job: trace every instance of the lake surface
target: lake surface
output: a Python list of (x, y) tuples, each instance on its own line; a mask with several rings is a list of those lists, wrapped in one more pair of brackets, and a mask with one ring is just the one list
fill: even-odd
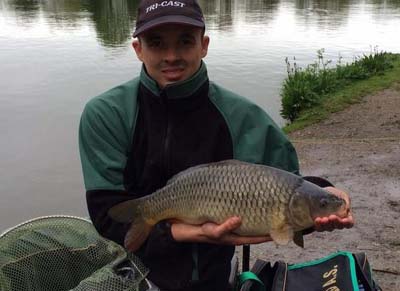
[[(77, 145), (77, 131), (81, 112), (85, 103), (92, 97), (137, 75), (141, 66), (131, 47), (131, 35), (136, 18), (137, 0), (0, 0), (0, 231), (31, 218), (52, 214), (87, 216), (85, 198)], [(280, 106), (279, 94), (282, 82), (286, 75), (285, 57), (296, 58), (297, 63), (303, 66), (315, 61), (317, 49), (325, 48), (325, 59), (332, 59), (334, 65), (340, 55), (344, 61), (352, 61), (354, 57), (370, 52), (376, 47), (380, 50), (400, 53), (400, 1), (356, 0), (336, 0), (317, 1), (307, 0), (285, 1), (204, 0), (199, 2), (204, 11), (207, 24), (207, 33), (211, 39), (209, 54), (205, 59), (211, 79), (230, 89), (248, 97), (264, 108), (279, 125), (285, 124), (279, 114)]]

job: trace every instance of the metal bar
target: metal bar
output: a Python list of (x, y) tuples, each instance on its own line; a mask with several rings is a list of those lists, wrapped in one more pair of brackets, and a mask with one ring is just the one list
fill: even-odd
[(242, 263), (242, 272), (245, 272), (250, 270), (250, 245), (243, 245)]

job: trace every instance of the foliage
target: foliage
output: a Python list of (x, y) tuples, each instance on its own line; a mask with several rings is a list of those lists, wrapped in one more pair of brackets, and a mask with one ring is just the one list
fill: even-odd
[(302, 111), (312, 108), (320, 104), (323, 99), (330, 93), (334, 92), (357, 80), (363, 80), (376, 75), (382, 74), (393, 67), (393, 63), (396, 59), (395, 55), (385, 52), (378, 52), (376, 47), (371, 54), (355, 58), (354, 62), (350, 64), (342, 64), (342, 58), (339, 56), (338, 64), (334, 67), (329, 67), (331, 60), (324, 60), (324, 49), (317, 50), (317, 61), (309, 65), (304, 69), (298, 66), (295, 57), (292, 65), (286, 57), (285, 61), (287, 66), (288, 77), (284, 81), (281, 94), (282, 100), (281, 116), (292, 122), (297, 119)]
[(283, 130), (287, 133), (298, 130), (325, 119), (333, 112), (341, 111), (351, 104), (360, 102), (365, 95), (374, 93), (385, 89), (391, 87), (398, 91), (400, 90), (400, 54), (395, 54), (393, 56), (394, 60), (392, 69), (387, 70), (382, 74), (376, 75), (366, 79), (362, 80), (353, 81), (346, 86), (326, 95), (317, 106), (302, 111), (298, 118), (293, 122), (284, 126)]

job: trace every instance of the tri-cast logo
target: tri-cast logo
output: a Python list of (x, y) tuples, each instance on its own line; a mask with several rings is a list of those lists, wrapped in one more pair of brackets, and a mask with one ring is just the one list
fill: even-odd
[(179, 7), (183, 8), (186, 4), (182, 2), (178, 1), (163, 1), (151, 5), (146, 8), (146, 14), (159, 8), (164, 7)]

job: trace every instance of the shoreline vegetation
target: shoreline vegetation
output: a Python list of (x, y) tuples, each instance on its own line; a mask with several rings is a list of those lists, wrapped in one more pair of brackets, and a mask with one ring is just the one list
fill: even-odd
[(319, 122), (325, 119), (332, 113), (340, 111), (353, 104), (361, 101), (363, 96), (388, 88), (394, 83), (400, 81), (400, 54), (395, 54), (384, 52), (378, 52), (376, 48), (371, 54), (360, 57), (356, 57), (352, 63), (341, 64), (341, 56), (335, 67), (330, 66), (332, 60), (325, 60), (323, 55), (324, 51), (323, 49), (317, 51), (317, 61), (303, 69), (296, 64), (295, 57), (292, 65), (286, 57), (288, 76), (284, 81), (281, 93), (281, 99), (282, 105), (281, 116), (289, 122), (282, 129), (287, 133), (289, 133)]

